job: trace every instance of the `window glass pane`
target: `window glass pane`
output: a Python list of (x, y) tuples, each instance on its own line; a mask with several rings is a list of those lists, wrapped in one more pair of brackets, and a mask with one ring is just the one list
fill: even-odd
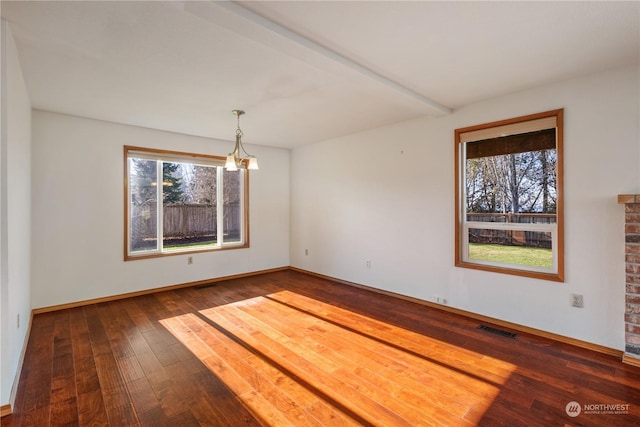
[(471, 260), (539, 267), (550, 269), (553, 268), (552, 243), (552, 233), (548, 232), (496, 229), (469, 228), (468, 239), (469, 245), (468, 256)]
[(188, 250), (216, 244), (216, 167), (198, 166), (188, 163), (177, 163), (163, 162), (163, 249), (168, 250)]
[[(505, 222), (546, 222), (555, 216), (557, 200), (556, 158), (556, 149), (549, 149), (467, 159), (465, 168), (466, 210), (469, 220), (477, 220), (469, 218), (469, 214), (500, 214), (503, 216), (483, 216), (481, 220)], [(545, 218), (532, 216), (524, 217), (513, 216), (522, 213), (548, 214)]]
[(154, 250), (158, 250), (157, 227), (157, 172), (157, 162), (152, 160), (145, 160), (132, 158), (129, 159), (130, 207), (130, 240), (129, 244), (131, 253), (136, 252)]
[(224, 219), (223, 223), (224, 231), (224, 242), (227, 243), (241, 242), (243, 236), (241, 232), (242, 222), (242, 197), (241, 199), (242, 188), (243, 170), (233, 171), (229, 171), (225, 170), (223, 174), (223, 182), (224, 194), (223, 201)]

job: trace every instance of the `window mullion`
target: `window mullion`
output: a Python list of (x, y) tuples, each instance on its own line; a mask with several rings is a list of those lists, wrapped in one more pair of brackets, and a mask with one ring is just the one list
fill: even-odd
[(164, 239), (163, 234), (164, 228), (163, 226), (164, 222), (163, 215), (164, 211), (163, 194), (163, 161), (156, 161), (156, 182), (157, 216), (156, 232), (157, 238), (157, 247), (159, 252), (164, 252)]
[(462, 223), (461, 225), (467, 223), (467, 196), (468, 198), (467, 189), (466, 177), (467, 149), (466, 144), (460, 144), (459, 164), (463, 166), (459, 168), (459, 186), (458, 191), (461, 195), (459, 207), (460, 212), (459, 213), (460, 219)]
[(125, 206), (126, 212), (126, 236), (127, 240), (126, 245), (126, 254), (131, 253), (132, 251), (132, 233), (133, 235), (132, 226), (133, 205), (132, 184), (132, 168), (133, 160), (127, 156), (126, 161), (126, 184), (127, 197), (126, 201), (127, 205)]
[(469, 227), (466, 221), (466, 219), (461, 226), (462, 230), (462, 235), (461, 233), (462, 241), (462, 252), (461, 257), (464, 262), (468, 262), (469, 260)]
[(224, 242), (224, 208), (223, 210), (224, 202), (224, 170), (221, 166), (216, 168), (217, 173), (216, 186), (216, 200), (217, 240), (217, 246), (222, 246)]
[[(240, 177), (239, 181), (240, 185), (240, 194), (245, 195), (246, 175), (249, 171), (245, 169), (240, 171)], [(246, 233), (249, 231), (244, 228), (246, 227), (241, 227), (240, 238), (241, 242), (246, 242)], [(239, 201), (240, 205), (240, 212), (244, 212), (244, 208), (245, 198), (241, 196)]]
[(526, 231), (535, 231), (550, 232), (553, 230), (557, 229), (557, 223), (525, 223), (503, 222), (493, 222), (471, 221), (465, 221), (464, 225), (468, 228), (475, 228), (499, 230)]

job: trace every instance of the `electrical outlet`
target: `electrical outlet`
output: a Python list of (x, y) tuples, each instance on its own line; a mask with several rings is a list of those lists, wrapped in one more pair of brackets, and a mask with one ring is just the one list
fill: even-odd
[(571, 294), (571, 305), (572, 307), (583, 308), (584, 306), (584, 302), (583, 295), (581, 294)]
[(193, 258), (192, 256), (188, 256), (187, 261), (187, 262), (189, 265), (193, 264)]

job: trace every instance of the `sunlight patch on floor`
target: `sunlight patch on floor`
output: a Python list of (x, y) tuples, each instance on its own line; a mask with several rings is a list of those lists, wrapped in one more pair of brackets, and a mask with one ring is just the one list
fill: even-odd
[(256, 417), (271, 425), (359, 425), (365, 423), (376, 425), (474, 425), (496, 397), (515, 366), (432, 338), (288, 291), (282, 291), (263, 297), (257, 297), (163, 320), (162, 324), (231, 389)]

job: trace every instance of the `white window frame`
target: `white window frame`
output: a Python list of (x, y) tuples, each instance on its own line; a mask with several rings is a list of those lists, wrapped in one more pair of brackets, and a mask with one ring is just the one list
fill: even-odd
[[(238, 170), (240, 177), (240, 211), (242, 215), (239, 240), (224, 242), (224, 168), (226, 157), (161, 150), (140, 147), (124, 146), (125, 207), (125, 261), (139, 259), (228, 249), (249, 248), (248, 184), (249, 172), (244, 162)], [(156, 227), (157, 245), (155, 249), (132, 251), (131, 244), (131, 210), (130, 159), (134, 158), (156, 161), (156, 182), (161, 182), (163, 173), (163, 162), (180, 163), (187, 163), (199, 166), (216, 167), (216, 195), (217, 199), (216, 208), (217, 234), (215, 243), (195, 248), (178, 248), (164, 249), (163, 244), (163, 192), (162, 185), (156, 185), (157, 214)]]

